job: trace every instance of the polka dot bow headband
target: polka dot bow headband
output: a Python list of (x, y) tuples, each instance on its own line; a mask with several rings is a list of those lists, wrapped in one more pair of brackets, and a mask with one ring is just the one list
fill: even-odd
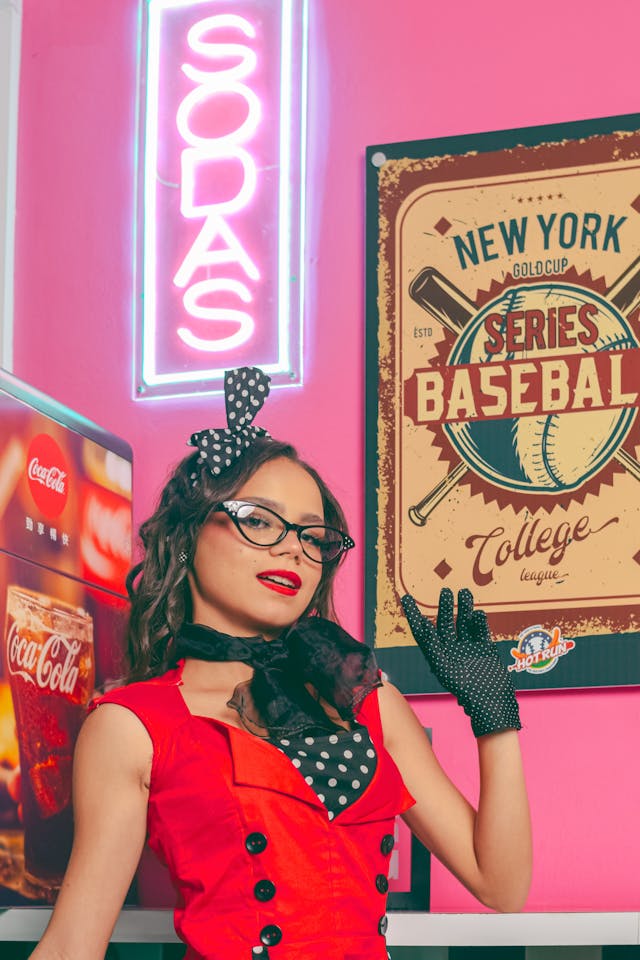
[[(199, 449), (198, 463), (206, 465), (213, 475), (217, 476), (233, 464), (258, 437), (270, 437), (267, 431), (252, 425), (253, 419), (262, 407), (269, 392), (270, 377), (257, 367), (243, 367), (225, 372), (224, 382), (226, 411), (228, 427), (219, 429), (212, 428), (193, 433), (188, 443)], [(197, 481), (197, 474), (191, 474), (194, 485)]]

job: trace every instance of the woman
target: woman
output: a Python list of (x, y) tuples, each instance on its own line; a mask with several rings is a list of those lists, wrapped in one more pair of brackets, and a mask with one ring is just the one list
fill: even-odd
[(474, 810), (440, 768), (420, 724), (396, 688), (380, 680), (372, 653), (333, 623), (332, 586), (339, 562), (353, 545), (341, 509), (319, 476), (287, 445), (274, 441), (250, 423), (268, 393), (268, 379), (254, 367), (228, 373), (225, 383), (228, 427), (192, 435), (198, 451), (179, 465), (165, 487), (156, 513), (140, 530), (146, 556), (134, 573), (130, 636), (134, 683), (100, 697), (78, 738), (74, 770), (75, 841), (69, 867), (49, 926), (33, 957), (39, 960), (98, 960), (102, 957), (146, 839), (168, 866), (178, 890), (176, 929), (188, 945), (188, 960), (381, 960), (386, 957), (384, 908), (394, 817), (401, 813), (412, 830), (482, 902), (498, 910), (519, 910), (527, 894), (530, 872), (529, 818), (517, 736), (520, 723), (511, 684), (491, 645), (483, 613), (473, 612), (471, 594), (462, 590), (454, 622), (452, 594), (443, 590), (437, 626), (420, 616), (411, 597), (402, 599), (411, 629), (437, 675), (459, 697), (478, 737), (481, 784), (479, 808)]

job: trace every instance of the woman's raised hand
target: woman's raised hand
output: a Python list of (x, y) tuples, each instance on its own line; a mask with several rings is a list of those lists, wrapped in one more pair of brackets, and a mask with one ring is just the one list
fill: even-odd
[(454, 695), (470, 719), (475, 737), (503, 730), (521, 728), (518, 706), (510, 676), (500, 659), (490, 633), (485, 612), (473, 609), (473, 596), (467, 588), (459, 590), (457, 617), (454, 617), (454, 603), (452, 590), (445, 588), (440, 593), (438, 612), (435, 625), (429, 618), (421, 614), (413, 597), (408, 594), (402, 597), (401, 602), (413, 635), (432, 671), (443, 687)]

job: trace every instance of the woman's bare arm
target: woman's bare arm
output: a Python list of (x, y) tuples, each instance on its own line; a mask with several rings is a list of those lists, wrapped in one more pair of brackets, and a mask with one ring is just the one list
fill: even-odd
[(391, 684), (384, 684), (379, 696), (385, 743), (416, 803), (403, 817), (411, 830), (450, 871), (485, 905), (503, 912), (517, 911), (524, 905), (530, 884), (532, 859), (529, 812), (517, 731), (508, 730), (479, 737), (480, 793), (477, 812), (443, 771), (417, 718), (400, 693)]
[(114, 926), (136, 868), (145, 841), (148, 788), (152, 757), (152, 743), (146, 729), (132, 712), (118, 705), (103, 704), (88, 717), (79, 735), (74, 758), (73, 791), (75, 832), (72, 854), (51, 920), (39, 945), (31, 956), (35, 960), (102, 960)]

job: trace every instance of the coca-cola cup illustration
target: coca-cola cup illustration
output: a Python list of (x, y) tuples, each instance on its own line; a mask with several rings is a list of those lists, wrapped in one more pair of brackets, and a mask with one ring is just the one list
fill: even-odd
[(26, 880), (46, 897), (51, 897), (60, 885), (70, 853), (73, 835), (73, 822), (71, 802), (71, 770), (74, 745), (94, 688), (93, 622), (90, 616), (82, 610), (41, 594), (10, 584), (7, 590), (5, 642), (5, 662), (14, 706), (20, 758)]

